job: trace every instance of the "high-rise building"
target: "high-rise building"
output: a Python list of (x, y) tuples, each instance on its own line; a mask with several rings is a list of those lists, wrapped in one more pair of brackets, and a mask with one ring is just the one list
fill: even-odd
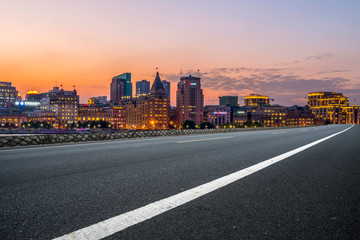
[(111, 102), (118, 102), (124, 97), (132, 97), (132, 88), (131, 77), (131, 73), (123, 73), (123, 74), (113, 77), (112, 80), (110, 87), (110, 98)]
[(244, 99), (244, 106), (262, 106), (269, 105), (269, 97), (257, 94), (250, 94), (249, 96), (245, 96)]
[(170, 100), (170, 90), (171, 90), (170, 86), (170, 82), (165, 80), (163, 80), (162, 83), (166, 92), (166, 94)]
[(349, 106), (349, 99), (341, 93), (329, 92), (313, 92), (308, 94), (308, 105), (314, 115), (316, 120), (320, 120), (334, 124), (359, 124), (359, 106)]
[(12, 83), (10, 82), (0, 82), (0, 107), (11, 107), (15, 105), (15, 103), (18, 99), (18, 92), (16, 89), (16, 87), (12, 86)]
[(136, 95), (145, 94), (149, 94), (150, 90), (150, 82), (146, 80), (141, 80), (143, 81), (137, 81), (136, 84)]
[(226, 106), (238, 106), (238, 96), (220, 96), (219, 99), (219, 105)]
[(156, 76), (154, 81), (149, 94), (147, 95), (139, 95), (134, 98), (130, 99), (124, 99), (123, 102), (126, 107), (127, 120), (127, 127), (137, 129), (164, 129), (169, 127), (169, 116), (170, 100), (167, 96), (163, 85), (157, 71)]
[(47, 110), (55, 112), (58, 119), (57, 127), (66, 127), (72, 124), (77, 124), (78, 118), (78, 111), (79, 97), (76, 90), (70, 91), (64, 91), (63, 89), (59, 89), (59, 87), (54, 87), (52, 90), (45, 94), (46, 96), (41, 99), (40, 104), (40, 108), (43, 110)]
[(176, 102), (178, 114), (178, 119), (179, 124), (187, 120), (195, 121), (196, 125), (202, 123), (204, 118), (204, 99), (203, 92), (201, 88), (200, 78), (189, 75), (188, 77), (181, 77), (177, 89), (177, 97)]

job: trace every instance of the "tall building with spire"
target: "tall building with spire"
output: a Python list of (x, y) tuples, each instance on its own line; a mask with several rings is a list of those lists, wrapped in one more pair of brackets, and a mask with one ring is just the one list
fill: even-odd
[(112, 80), (110, 87), (110, 101), (113, 102), (118, 102), (124, 97), (132, 97), (132, 88), (131, 77), (131, 73), (123, 73), (123, 74), (113, 77)]
[(180, 124), (186, 120), (195, 121), (196, 125), (202, 123), (204, 118), (204, 99), (203, 92), (201, 88), (200, 78), (189, 75), (188, 77), (181, 77), (178, 84), (177, 93), (176, 103), (178, 114), (178, 123)]
[(127, 127), (135, 129), (165, 129), (169, 127), (169, 116), (170, 100), (166, 94), (166, 92), (162, 83), (158, 72), (157, 71), (155, 79), (148, 95), (140, 95), (130, 99), (124, 100), (123, 101), (126, 107), (127, 115)]

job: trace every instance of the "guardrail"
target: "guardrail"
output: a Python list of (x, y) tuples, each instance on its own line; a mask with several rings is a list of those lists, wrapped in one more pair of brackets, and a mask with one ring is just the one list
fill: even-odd
[(109, 133), (93, 133), (71, 134), (44, 134), (20, 136), (4, 136), (0, 137), (0, 147), (5, 147), (28, 146), (32, 145), (55, 144), (77, 142), (102, 141), (105, 140), (114, 140), (134, 138), (146, 138), (150, 137), (173, 136), (183, 135), (206, 134), (218, 133), (231, 132), (254, 131), (263, 130), (269, 130), (291, 128), (302, 128), (300, 127), (263, 127), (261, 128), (236, 128), (214, 129), (204, 129), (160, 130), (136, 131), (117, 132)]

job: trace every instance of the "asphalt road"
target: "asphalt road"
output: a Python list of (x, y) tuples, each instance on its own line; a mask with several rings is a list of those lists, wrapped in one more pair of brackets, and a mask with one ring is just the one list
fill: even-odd
[[(333, 125), (318, 127), (264, 131), (154, 138), (92, 143), (85, 143), (0, 150), (0, 239), (53, 239), (188, 190), (285, 153), (349, 128), (351, 125)], [(360, 126), (356, 125), (351, 129), (254, 173), (180, 206), (109, 236), (105, 239), (360, 239)]]

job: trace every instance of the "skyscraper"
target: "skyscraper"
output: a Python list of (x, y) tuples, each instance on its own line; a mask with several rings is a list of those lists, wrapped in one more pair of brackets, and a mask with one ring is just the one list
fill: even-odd
[(170, 88), (171, 90), (170, 86), (170, 82), (165, 80), (163, 80), (162, 83), (166, 92), (166, 94), (170, 100)]
[(201, 88), (200, 78), (189, 75), (188, 77), (181, 77), (177, 89), (177, 97), (176, 102), (178, 114), (178, 119), (179, 124), (186, 120), (195, 121), (197, 125), (203, 122), (204, 106), (204, 99), (203, 92)]
[(136, 84), (136, 95), (143, 94), (149, 94), (150, 90), (150, 82), (146, 80), (141, 80), (143, 81), (137, 81)]
[(116, 102), (120, 101), (122, 97), (132, 97), (132, 88), (131, 77), (131, 73), (123, 73), (123, 74), (113, 77), (110, 87), (110, 98), (111, 102)]

